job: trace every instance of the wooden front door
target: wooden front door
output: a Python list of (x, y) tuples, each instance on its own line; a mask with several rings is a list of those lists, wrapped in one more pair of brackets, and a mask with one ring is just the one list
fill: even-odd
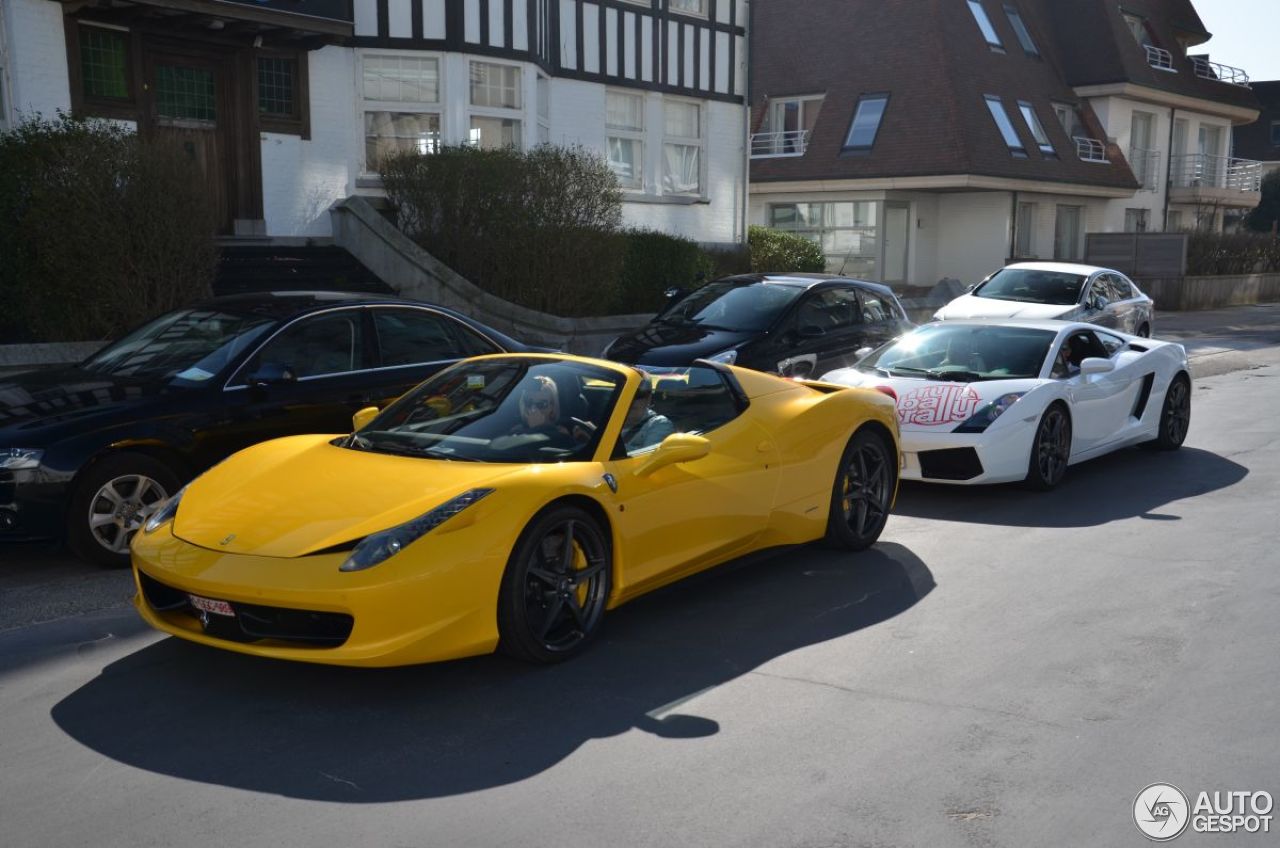
[(256, 218), (255, 210), (242, 208), (245, 198), (261, 191), (257, 185), (239, 185), (254, 170), (244, 162), (246, 145), (240, 136), (245, 126), (244, 116), (237, 114), (243, 104), (236, 88), (235, 56), (211, 51), (147, 49), (144, 54), (143, 71), (144, 133), (172, 137), (201, 170), (209, 204), (216, 210), (219, 232), (230, 233), (237, 218)]

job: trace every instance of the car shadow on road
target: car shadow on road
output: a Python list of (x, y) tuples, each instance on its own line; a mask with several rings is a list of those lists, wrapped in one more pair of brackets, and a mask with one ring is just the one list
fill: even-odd
[(1239, 483), (1248, 475), (1249, 469), (1213, 452), (1186, 447), (1169, 453), (1135, 447), (1070, 467), (1061, 485), (1046, 493), (1029, 492), (1017, 484), (969, 487), (910, 482), (902, 485), (893, 513), (919, 518), (1019, 527), (1067, 528), (1096, 526), (1117, 520), (1136, 517), (1152, 520), (1180, 520), (1178, 515), (1160, 511), (1173, 502), (1224, 489)]
[(580, 657), (555, 667), (532, 667), (496, 656), (402, 669), (346, 669), (267, 660), (212, 649), (168, 638), (107, 666), (99, 676), (54, 706), (51, 717), (62, 730), (88, 748), (129, 766), (179, 778), (302, 799), (366, 803), (448, 796), (516, 782), (549, 769), (587, 742), (637, 729), (672, 739), (718, 734), (719, 723), (681, 702), (799, 648), (854, 634), (909, 610), (935, 587), (931, 571), (908, 548), (886, 543), (854, 556), (805, 546), (743, 559), (610, 612), (601, 641)]

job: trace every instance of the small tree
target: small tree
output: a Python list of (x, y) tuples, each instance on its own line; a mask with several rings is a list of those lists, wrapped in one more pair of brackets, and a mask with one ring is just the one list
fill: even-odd
[(0, 300), (9, 306), (0, 316), (0, 338), (7, 340), (60, 341), (101, 339), (115, 335), (161, 312), (209, 295), (217, 258), (214, 213), (205, 199), (197, 169), (175, 144), (144, 141), (132, 132), (107, 122), (78, 120), (60, 113), (54, 120), (35, 117), (0, 135), (0, 276)]
[(1245, 225), (1250, 229), (1256, 232), (1274, 232), (1280, 223), (1280, 170), (1273, 170), (1262, 180), (1261, 197), (1259, 205), (1249, 213), (1245, 220)]

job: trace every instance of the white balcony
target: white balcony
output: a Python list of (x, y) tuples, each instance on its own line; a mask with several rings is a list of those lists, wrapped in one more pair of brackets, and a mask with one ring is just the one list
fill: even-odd
[(1162, 177), (1160, 168), (1161, 158), (1161, 153), (1156, 150), (1137, 148), (1131, 148), (1128, 157), (1129, 164), (1140, 184), (1140, 191), (1158, 191)]
[(810, 134), (810, 130), (796, 130), (752, 134), (750, 141), (751, 158), (774, 158), (803, 156), (807, 149)]
[(1076, 136), (1072, 139), (1076, 146), (1077, 157), (1082, 161), (1093, 163), (1108, 164), (1105, 145), (1101, 141), (1092, 138)]
[(1176, 69), (1173, 67), (1172, 54), (1166, 49), (1150, 45), (1144, 45), (1148, 63), (1152, 67), (1164, 71), (1176, 73)]
[(1200, 78), (1213, 80), (1244, 87), (1249, 87), (1249, 75), (1242, 69), (1209, 61), (1204, 55), (1189, 57), (1193, 65), (1195, 75)]
[(1220, 204), (1227, 206), (1254, 207), (1261, 199), (1262, 163), (1258, 161), (1198, 154), (1171, 157), (1171, 179), (1170, 201), (1175, 203)]

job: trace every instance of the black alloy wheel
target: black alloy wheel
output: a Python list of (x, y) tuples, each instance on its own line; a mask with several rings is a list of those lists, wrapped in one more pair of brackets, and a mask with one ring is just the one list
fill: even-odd
[(1185, 374), (1178, 374), (1171, 383), (1166, 393), (1160, 419), (1158, 435), (1154, 445), (1161, 450), (1176, 450), (1183, 444), (1189, 428), (1191, 409), (1191, 385)]
[(1054, 403), (1044, 414), (1037, 429), (1030, 455), (1028, 472), (1025, 482), (1029, 488), (1040, 491), (1046, 491), (1056, 486), (1064, 476), (1069, 462), (1072, 437), (1071, 421), (1064, 407)]
[(556, 663), (579, 653), (599, 632), (610, 592), (613, 553), (607, 536), (591, 514), (576, 506), (566, 505), (547, 509), (532, 521), (520, 538), (507, 565), (499, 597), (498, 620), (501, 650), (516, 658), (535, 663)]
[(852, 437), (844, 450), (833, 487), (829, 510), (826, 540), (829, 545), (853, 551), (865, 550), (878, 539), (887, 521), (897, 483), (898, 465), (897, 453), (890, 442), (878, 432), (864, 428)]

